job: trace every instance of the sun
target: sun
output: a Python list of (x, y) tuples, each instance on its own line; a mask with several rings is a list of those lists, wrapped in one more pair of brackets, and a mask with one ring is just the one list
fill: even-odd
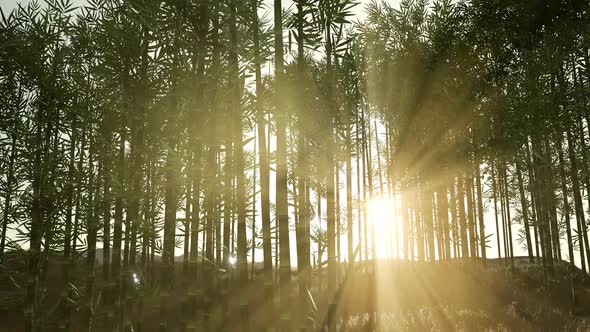
[(396, 205), (393, 199), (386, 197), (379, 196), (371, 200), (368, 205), (369, 216), (369, 224), (375, 228), (375, 237), (376, 253), (378, 258), (383, 258), (392, 256), (394, 252), (392, 245), (395, 245), (395, 238), (397, 229), (396, 220), (398, 220), (396, 214), (397, 212)]

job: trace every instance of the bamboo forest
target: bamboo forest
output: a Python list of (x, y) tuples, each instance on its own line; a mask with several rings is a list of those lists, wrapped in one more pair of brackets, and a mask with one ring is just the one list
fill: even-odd
[(590, 1), (581, 0), (0, 0), (0, 331), (546, 331), (590, 331)]

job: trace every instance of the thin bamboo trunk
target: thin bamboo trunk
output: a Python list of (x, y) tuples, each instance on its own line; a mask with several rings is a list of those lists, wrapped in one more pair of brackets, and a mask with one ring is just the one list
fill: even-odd
[(120, 275), (121, 267), (121, 260), (122, 254), (121, 250), (123, 215), (124, 182), (125, 178), (125, 144), (126, 140), (125, 135), (126, 129), (122, 128), (120, 133), (119, 144), (119, 149), (117, 171), (118, 184), (115, 189), (115, 199), (114, 222), (114, 227), (112, 255), (112, 265), (111, 274), (112, 278), (118, 280)]
[[(577, 225), (578, 241), (582, 270), (586, 273), (587, 259), (590, 259), (590, 248), (588, 245), (588, 240), (586, 226), (585, 227), (586, 222), (584, 214), (584, 210), (580, 190), (580, 186), (578, 176), (577, 160), (574, 149), (573, 140), (573, 136), (568, 128), (566, 133), (568, 149), (568, 153), (570, 162), (570, 176), (572, 180), (572, 188), (574, 196), (575, 210)], [(590, 269), (590, 262), (588, 266)]]
[[(287, 115), (285, 111), (285, 107), (281, 106), (283, 98), (283, 82), (284, 70), (283, 47), (283, 31), (282, 0), (274, 0), (274, 49), (275, 53), (276, 101), (278, 106), (275, 114), (276, 122), (276, 191), (276, 208), (279, 237), (280, 273), (280, 288), (281, 312), (285, 311), (289, 302), (289, 286), (291, 278), (290, 245), (289, 232), (288, 196), (287, 181)], [(287, 315), (281, 315), (281, 325), (286, 329), (289, 324)]]
[(483, 194), (481, 179), (480, 165), (477, 162), (475, 165), (476, 173), (475, 175), (476, 179), (477, 203), (479, 219), (479, 234), (481, 257), (485, 260), (487, 257), (487, 251), (486, 242), (484, 213)]
[(523, 226), (525, 231), (526, 245), (529, 258), (530, 262), (534, 262), (534, 258), (531, 238), (528, 211), (528, 205), (526, 195), (524, 189), (523, 179), (521, 169), (520, 162), (518, 156), (515, 159), (516, 168), (518, 183), (520, 198), (523, 220)]
[[(7, 229), (9, 222), (10, 211), (12, 199), (12, 189), (16, 180), (14, 173), (14, 167), (17, 156), (17, 150), (16, 127), (12, 134), (10, 149), (10, 154), (6, 176), (7, 180), (6, 187), (6, 194), (4, 198), (3, 216), (0, 243), (0, 263), (3, 263), (7, 234)], [(72, 187), (70, 184), (69, 191), (69, 196), (68, 202), (71, 202), (71, 193)], [(69, 237), (66, 232), (65, 243), (69, 243)], [(66, 261), (69, 257), (69, 251), (66, 257)], [(71, 214), (69, 219), (65, 219), (71, 221)], [(70, 215), (71, 213), (71, 207), (70, 209)]]
[(510, 191), (507, 172), (507, 165), (503, 161), (501, 169), (503, 173), (502, 176), (504, 183), (505, 204), (506, 218), (506, 225), (508, 237), (508, 248), (510, 257), (511, 267), (514, 268), (514, 252), (513, 247), (512, 226), (512, 222), (510, 212), (510, 198), (509, 191)]
[(498, 197), (497, 188), (496, 174), (495, 170), (496, 168), (495, 166), (496, 164), (493, 160), (491, 164), (492, 170), (491, 169), (492, 175), (491, 173), (492, 181), (492, 192), (494, 205), (494, 209), (496, 237), (497, 244), (498, 258), (502, 258), (501, 254), (500, 233), (498, 215), (498, 202), (497, 195)]
[(449, 186), (448, 190), (450, 194), (450, 201), (451, 221), (452, 239), (453, 249), (453, 253), (454, 257), (458, 259), (460, 257), (459, 250), (459, 237), (458, 230), (459, 224), (458, 219), (456, 194), (455, 185), (456, 180), (453, 175), (450, 180)]
[(270, 175), (269, 164), (267, 153), (266, 126), (265, 116), (262, 102), (263, 89), (261, 67), (260, 45), (259, 24), (257, 0), (252, 0), (253, 33), (254, 47), (255, 72), (256, 90), (256, 117), (258, 133), (259, 175), (261, 198), (260, 197), (262, 230), (263, 250), (264, 282), (268, 284), (272, 284), (272, 254), (271, 231), (270, 202), (270, 197), (269, 192), (270, 188), (269, 179)]
[(566, 229), (567, 244), (569, 257), (568, 258), (572, 269), (575, 269), (574, 254), (574, 248), (571, 228), (570, 219), (570, 214), (569, 195), (567, 187), (567, 179), (565, 171), (565, 164), (563, 150), (563, 134), (559, 134), (558, 139), (558, 146), (559, 168), (561, 187), (563, 199), (564, 222)]
[(537, 214), (535, 189), (536, 187), (536, 182), (534, 179), (534, 170), (532, 166), (532, 159), (529, 146), (528, 139), (525, 145), (526, 149), (526, 159), (527, 167), (529, 175), (529, 189), (531, 198), (532, 224), (535, 243), (535, 256), (540, 259), (539, 248), (538, 225), (538, 221)]
[(467, 236), (467, 225), (465, 213), (465, 202), (464, 180), (463, 174), (459, 174), (458, 179), (458, 185), (457, 183), (458, 190), (457, 197), (459, 204), (459, 217), (460, 235), (461, 257), (464, 258), (469, 257), (469, 244)]

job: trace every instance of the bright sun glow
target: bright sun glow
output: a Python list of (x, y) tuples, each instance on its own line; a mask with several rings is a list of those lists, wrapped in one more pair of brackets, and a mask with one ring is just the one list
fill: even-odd
[(230, 265), (232, 266), (236, 266), (235, 265), (237, 262), (237, 258), (233, 256), (229, 256), (228, 260)]
[(376, 254), (380, 258), (391, 256), (393, 252), (393, 246), (397, 242), (394, 240), (397, 216), (395, 215), (397, 212), (393, 200), (388, 199), (385, 197), (375, 197), (369, 204), (369, 219), (375, 229)]

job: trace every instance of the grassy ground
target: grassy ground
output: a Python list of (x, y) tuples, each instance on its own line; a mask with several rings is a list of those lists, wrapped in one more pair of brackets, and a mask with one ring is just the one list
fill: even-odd
[[(376, 267), (377, 275), (376, 282), (369, 283), (361, 276), (353, 277), (344, 293), (341, 311), (350, 315), (340, 323), (345, 331), (369, 331), (373, 325), (380, 331), (590, 331), (590, 297), (587, 289), (588, 285), (579, 271), (572, 272), (567, 264), (556, 265), (553, 273), (546, 275), (540, 265), (528, 263), (528, 259), (518, 259), (514, 270), (500, 261), (452, 263), (383, 263)], [(375, 294), (373, 301), (375, 310), (368, 310), (371, 300), (362, 294)], [(365, 314), (366, 310), (378, 313), (373, 315)]]
[[(516, 259), (515, 270), (501, 260), (423, 263), (392, 261), (381, 261), (374, 265), (357, 266), (346, 278), (341, 274), (340, 282), (341, 286), (335, 311), (340, 331), (590, 331), (590, 286), (579, 271), (574, 271), (565, 263), (556, 265), (552, 274), (545, 274), (540, 264), (530, 264), (527, 259)], [(191, 300), (188, 290), (190, 281), (178, 279), (176, 289), (166, 297), (169, 306), (168, 331), (185, 331), (186, 326), (194, 326), (197, 331), (236, 330), (240, 325), (240, 304), (248, 303), (252, 331), (259, 331), (265, 327), (278, 325), (279, 317), (285, 317), (276, 307), (277, 299), (263, 296), (261, 280), (251, 283), (249, 287), (231, 290), (225, 295), (221, 292), (211, 292), (207, 298), (204, 291), (198, 292), (196, 310), (186, 310)], [(310, 292), (311, 296), (297, 297), (297, 279), (295, 275), (286, 317), (291, 330), (303, 327), (316, 331), (326, 319), (329, 299), (325, 295), (325, 272), (315, 272)], [(24, 270), (25, 264), (21, 257), (6, 261), (0, 273), (0, 331), (22, 331), (22, 310)], [(44, 313), (47, 318), (47, 331), (52, 330), (59, 318), (52, 314), (60, 294), (62, 266), (57, 259), (50, 262), (47, 272), (48, 285), (59, 285), (49, 288), (43, 297)], [(143, 307), (144, 331), (157, 331), (160, 321), (162, 295), (158, 285), (146, 286)], [(96, 311), (95, 331), (109, 331), (102, 324), (114, 310), (99, 307)], [(73, 331), (78, 331), (83, 324), (83, 301), (79, 301), (72, 314)], [(83, 269), (79, 266), (73, 270), (77, 280), (73, 283), (83, 300), (84, 288)], [(137, 322), (140, 316), (138, 303), (131, 298), (128, 305), (129, 322)], [(103, 297), (102, 286), (99, 278), (95, 299)], [(179, 263), (177, 275), (182, 271)]]

